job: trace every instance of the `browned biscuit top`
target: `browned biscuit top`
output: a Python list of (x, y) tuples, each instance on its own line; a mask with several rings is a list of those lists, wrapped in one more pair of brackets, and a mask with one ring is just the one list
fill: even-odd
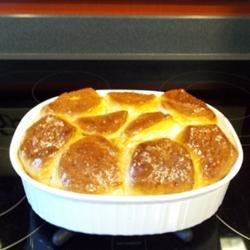
[(118, 103), (127, 105), (138, 106), (142, 105), (154, 99), (155, 97), (155, 95), (151, 94), (146, 94), (131, 92), (111, 92), (107, 95), (114, 101)]
[(215, 115), (208, 107), (203, 101), (193, 96), (188, 93), (183, 89), (173, 89), (175, 90), (170, 90), (165, 92), (162, 98), (162, 106), (167, 109), (172, 109), (181, 114), (190, 117), (190, 118), (195, 117), (203, 117), (208, 119), (209, 120), (213, 120), (216, 118)]
[(128, 111), (118, 111), (116, 112), (110, 113), (103, 115), (84, 117), (79, 118), (76, 122), (84, 132), (84, 133), (91, 134), (104, 134), (102, 135), (114, 133), (121, 128), (121, 127), (126, 121), (128, 115)]
[(200, 125), (196, 126), (188, 126), (184, 131), (181, 136), (181, 141), (195, 156), (199, 161), (200, 165), (201, 178), (204, 179), (205, 184), (209, 184), (222, 178), (227, 174), (232, 165), (235, 161), (238, 155), (237, 151), (225, 135), (217, 125)]
[(49, 109), (56, 113), (66, 114), (70, 115), (71, 114), (75, 114), (88, 111), (92, 109), (98, 105), (100, 103), (101, 99), (94, 89), (90, 88), (86, 88), (78, 90), (64, 93), (61, 95), (54, 101), (48, 105)]
[(75, 131), (75, 128), (67, 122), (55, 116), (51, 115), (47, 115), (36, 122), (27, 130), (26, 135), (24, 139), (20, 148), (20, 152), (27, 160), (31, 161), (30, 168), (37, 168), (41, 167), (44, 162), (50, 158), (68, 141)]
[(139, 190), (139, 193), (150, 194), (155, 194), (172, 193), (190, 190), (193, 186), (194, 182), (194, 172), (191, 158), (187, 150), (180, 144), (168, 139), (159, 139), (156, 140), (144, 142), (137, 146), (133, 153), (130, 165), (129, 173), (131, 184), (135, 189)]
[(62, 180), (62, 185), (67, 189), (71, 191), (87, 193), (98, 194), (110, 193), (116, 187), (120, 186), (122, 182), (121, 175), (118, 164), (119, 160), (119, 149), (108, 140), (100, 136), (87, 136), (70, 145), (69, 149), (65, 151), (61, 158), (58, 171), (60, 179)]
[(142, 130), (151, 126), (161, 121), (167, 117), (168, 115), (165, 114), (161, 112), (152, 112), (148, 113), (145, 113), (140, 115), (129, 123), (129, 124), (124, 131), (127, 136), (132, 136), (138, 133)]

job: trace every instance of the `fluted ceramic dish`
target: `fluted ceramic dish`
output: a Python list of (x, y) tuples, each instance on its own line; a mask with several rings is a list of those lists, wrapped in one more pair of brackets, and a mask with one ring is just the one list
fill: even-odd
[[(110, 235), (137, 235), (156, 234), (177, 231), (192, 227), (204, 221), (214, 215), (222, 203), (230, 181), (236, 176), (242, 164), (243, 158), (243, 154), (241, 145), (237, 135), (233, 127), (224, 115), (213, 107), (209, 106), (214, 112), (218, 119), (218, 124), (233, 143), (238, 151), (238, 157), (230, 172), (221, 180), (211, 185), (194, 190), (175, 194), (161, 195), (133, 196), (95, 195), (70, 192), (50, 187), (38, 182), (27, 175), (18, 159), (18, 150), (26, 129), (31, 125), (41, 109), (55, 98), (52, 98), (41, 103), (33, 108), (23, 117), (15, 131), (10, 147), (10, 159), (15, 170), (22, 180), (24, 188), (28, 201), (35, 212), (42, 218), (52, 224), (73, 231), (93, 234)], [(159, 95), (163, 92), (138, 90), (142, 93)], [(97, 91), (101, 96), (107, 94), (110, 90), (101, 90)]]

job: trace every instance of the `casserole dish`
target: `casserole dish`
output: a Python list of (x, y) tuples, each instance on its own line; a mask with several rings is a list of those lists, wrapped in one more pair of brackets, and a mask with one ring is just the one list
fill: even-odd
[[(213, 107), (209, 106), (217, 116), (218, 124), (236, 148), (238, 152), (238, 157), (230, 171), (224, 178), (217, 182), (201, 188), (190, 191), (173, 194), (159, 195), (131, 196), (105, 195), (82, 194), (62, 190), (47, 186), (31, 178), (23, 169), (18, 157), (18, 150), (26, 130), (38, 117), (40, 110), (46, 105), (56, 99), (52, 98), (41, 103), (29, 111), (23, 118), (19, 124), (14, 134), (10, 147), (10, 159), (15, 170), (21, 178), (27, 198), (33, 210), (43, 219), (57, 226), (65, 228), (72, 231), (94, 234), (111, 235), (136, 235), (155, 234), (178, 231), (197, 225), (215, 214), (222, 202), (230, 182), (238, 172), (241, 166), (243, 158), (243, 154), (239, 139), (231, 124), (224, 115)], [(136, 90), (135, 92), (159, 95), (163, 92)], [(110, 90), (97, 90), (98, 94), (102, 96), (107, 94)]]

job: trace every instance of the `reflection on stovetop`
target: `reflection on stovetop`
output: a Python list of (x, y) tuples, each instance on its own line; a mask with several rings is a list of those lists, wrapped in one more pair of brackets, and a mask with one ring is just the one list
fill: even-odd
[[(121, 250), (129, 249), (156, 250), (167, 249), (171, 250), (188, 249), (242, 250), (250, 249), (250, 191), (249, 187), (250, 169), (248, 165), (250, 158), (250, 75), (245, 74), (246, 70), (241, 67), (236, 70), (233, 65), (222, 68), (208, 64), (203, 65), (195, 63), (191, 66), (184, 62), (179, 64), (147, 63), (142, 65), (138, 62), (128, 63), (111, 63), (110, 65), (101, 63), (94, 65), (86, 64), (84, 70), (68, 68), (61, 70), (37, 70), (19, 70), (0, 73), (0, 220), (0, 249), (33, 249), (37, 250), (44, 249), (63, 249), (71, 250), (86, 249)], [(244, 163), (238, 175), (232, 180), (222, 205), (215, 216), (191, 229), (192, 241), (181, 240), (176, 234), (168, 233), (160, 235), (127, 237), (123, 236), (101, 236), (76, 233), (71, 233), (64, 245), (60, 246), (53, 245), (53, 238), (58, 231), (56, 227), (40, 219), (31, 209), (25, 197), (21, 181), (14, 172), (9, 161), (8, 152), (10, 141), (15, 128), (22, 117), (29, 109), (41, 101), (65, 91), (86, 86), (92, 86), (99, 89), (113, 88), (165, 90), (179, 87), (184, 88), (219, 109), (228, 117), (235, 128), (243, 145), (244, 155)], [(183, 71), (184, 66), (190, 70)]]

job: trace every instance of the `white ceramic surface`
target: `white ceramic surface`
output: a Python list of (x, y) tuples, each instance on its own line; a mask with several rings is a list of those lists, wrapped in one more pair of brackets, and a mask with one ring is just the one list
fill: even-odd
[[(241, 166), (243, 159), (243, 155), (242, 148), (237, 135), (228, 120), (217, 110), (211, 107), (216, 114), (219, 120), (219, 124), (227, 133), (237, 148), (239, 156), (228, 175), (220, 181), (206, 187), (191, 191), (176, 194), (164, 195), (136, 196), (111, 196), (82, 194), (64, 191), (41, 184), (30, 177), (25, 173), (18, 159), (17, 154), (18, 149), (27, 127), (31, 125), (42, 107), (53, 99), (50, 99), (38, 105), (29, 111), (23, 118), (19, 124), (14, 134), (10, 147), (10, 157), (13, 167), (22, 180), (27, 198), (33, 210), (41, 217), (45, 220), (55, 225), (74, 231), (94, 234), (111, 235), (137, 235), (154, 234), (177, 231), (197, 225), (215, 214), (222, 202), (230, 182), (238, 172)], [(140, 92), (147, 93), (161, 94), (161, 92), (145, 91)], [(97, 91), (102, 95), (106, 94), (107, 90)]]

